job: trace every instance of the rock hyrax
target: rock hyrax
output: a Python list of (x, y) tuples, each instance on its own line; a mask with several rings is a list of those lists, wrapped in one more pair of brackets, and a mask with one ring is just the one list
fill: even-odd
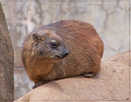
[(27, 73), (30, 79), (35, 82), (35, 87), (39, 86), (41, 84), (45, 83), (49, 81), (54, 80), (70, 77), (82, 75), (86, 77), (92, 77), (94, 76), (100, 71), (101, 59), (103, 55), (103, 49), (104, 47), (103, 42), (92, 25), (80, 21), (70, 20), (61, 20), (63, 21), (58, 21), (58, 22), (43, 26), (35, 30), (27, 36), (27, 37), (24, 42), (22, 54), (23, 63)]

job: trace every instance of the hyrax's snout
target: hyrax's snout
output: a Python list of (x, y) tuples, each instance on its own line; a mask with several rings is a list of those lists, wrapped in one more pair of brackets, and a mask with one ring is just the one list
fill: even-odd
[(67, 50), (65, 50), (62, 55), (62, 58), (66, 57), (69, 53), (69, 51)]
[(64, 50), (61, 54), (55, 56), (58, 58), (63, 58), (67, 56), (69, 54), (69, 50), (65, 49)]

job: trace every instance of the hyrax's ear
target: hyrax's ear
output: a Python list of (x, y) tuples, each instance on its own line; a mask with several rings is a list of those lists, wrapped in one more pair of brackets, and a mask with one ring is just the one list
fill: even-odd
[(37, 33), (33, 33), (32, 35), (32, 39), (35, 40), (39, 40), (40, 37), (39, 36)]

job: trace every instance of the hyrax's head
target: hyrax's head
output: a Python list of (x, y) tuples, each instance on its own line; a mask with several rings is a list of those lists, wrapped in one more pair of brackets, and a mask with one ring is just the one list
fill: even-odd
[(55, 61), (53, 60), (58, 61), (60, 59), (62, 59), (68, 55), (69, 54), (69, 50), (66, 48), (64, 43), (61, 37), (56, 34), (55, 32), (47, 30), (43, 30), (42, 32), (42, 30), (38, 32), (34, 32), (31, 34), (32, 42), (33, 42), (32, 45), (32, 55), (40, 59), (50, 60)]

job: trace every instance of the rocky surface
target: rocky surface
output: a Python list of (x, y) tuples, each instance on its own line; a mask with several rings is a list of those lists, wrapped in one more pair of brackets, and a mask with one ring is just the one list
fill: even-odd
[(129, 63), (131, 60), (129, 62), (129, 52), (125, 52), (117, 55), (103, 62), (102, 67), (101, 73), (95, 78), (84, 78), (80, 77), (64, 79), (48, 83), (33, 90), (24, 96), (14, 102), (49, 102), (47, 101), (54, 102), (59, 102), (59, 101), (63, 102), (68, 100), (68, 101), (72, 102), (76, 101), (81, 102), (85, 101), (88, 102), (92, 101), (95, 102), (100, 102), (104, 101), (109, 102), (107, 101), (114, 102), (120, 101), (123, 102), (131, 101), (130, 99), (129, 90), (130, 92), (129, 87), (130, 83), (129, 82), (129, 71), (130, 71), (129, 67)]
[(32, 81), (30, 81), (24, 69), (22, 68), (19, 69), (19, 70), (15, 68), (14, 71), (14, 79), (15, 83), (14, 86), (14, 90), (15, 94), (13, 95), (15, 95), (15, 99), (21, 96), (22, 96), (31, 90), (33, 86), (34, 85)]

